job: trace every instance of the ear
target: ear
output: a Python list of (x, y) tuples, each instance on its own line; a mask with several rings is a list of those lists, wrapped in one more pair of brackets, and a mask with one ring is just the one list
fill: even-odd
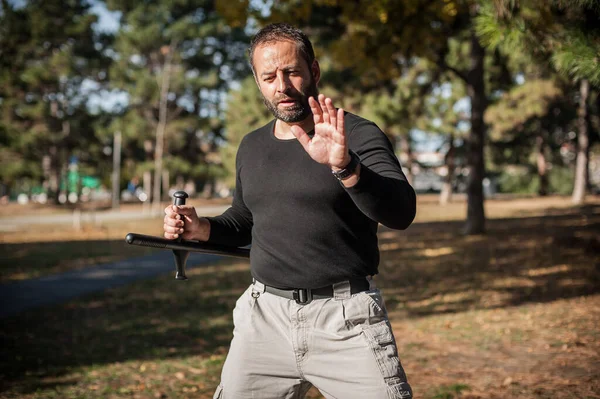
[(320, 80), (320, 67), (318, 61), (315, 59), (312, 64), (311, 68), (311, 72), (316, 85), (318, 85), (318, 84)]

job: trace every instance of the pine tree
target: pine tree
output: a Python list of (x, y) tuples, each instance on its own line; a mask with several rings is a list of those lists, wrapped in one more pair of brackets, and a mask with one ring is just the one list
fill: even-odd
[(519, 86), (504, 94), (499, 102), (489, 107), (485, 117), (487, 123), (491, 126), (490, 138), (494, 143), (493, 148), (496, 155), (496, 161), (500, 163), (534, 164), (539, 181), (538, 194), (542, 196), (546, 195), (550, 192), (549, 181), (549, 172), (550, 164), (554, 163), (551, 154), (556, 152), (559, 144), (563, 141), (573, 119), (573, 108), (566, 100), (564, 90), (569, 89), (562, 86), (560, 81), (549, 79), (529, 79)]
[[(212, 187), (212, 181), (220, 174), (219, 167), (208, 159), (223, 139), (224, 100), (228, 82), (248, 73), (244, 52), (247, 39), (243, 30), (230, 28), (216, 12), (212, 1), (194, 0), (179, 1), (175, 8), (171, 1), (133, 2), (108, 1), (109, 8), (123, 12), (122, 27), (117, 36), (115, 44), (117, 59), (111, 73), (112, 86), (129, 94), (129, 103), (122, 117), (114, 122), (112, 130), (121, 129), (127, 142), (146, 142), (146, 165), (154, 164), (153, 169), (155, 174), (153, 195), (154, 211), (159, 211), (161, 178), (163, 166), (163, 154), (171, 172), (190, 178), (201, 179)], [(137, 121), (137, 124), (123, 123), (124, 118)]]
[(91, 26), (97, 18), (90, 13), (87, 1), (72, 0), (67, 2), (51, 0), (45, 1), (30, 0), (18, 8), (7, 1), (2, 1), (0, 48), (1, 72), (0, 97), (2, 101), (2, 117), (0, 131), (4, 139), (0, 150), (3, 154), (2, 163), (6, 160), (13, 165), (3, 169), (2, 179), (13, 183), (18, 176), (29, 176), (35, 179), (43, 179), (51, 197), (57, 198), (61, 173), (65, 170), (69, 157), (85, 145), (95, 141), (93, 132), (89, 127), (91, 118), (86, 107), (86, 100), (81, 92), (83, 82), (96, 76), (103, 59), (95, 47), (95, 36)]
[(574, 203), (582, 203), (589, 183), (588, 171), (590, 140), (588, 129), (589, 123), (589, 103), (590, 85), (598, 90), (600, 86), (600, 68), (598, 64), (598, 54), (600, 54), (600, 5), (594, 0), (532, 0), (517, 2), (510, 0), (499, 0), (494, 3), (495, 7), (487, 6), (477, 22), (477, 29), (484, 42), (490, 47), (500, 48), (506, 53), (517, 51), (530, 54), (533, 61), (539, 63), (549, 62), (557, 72), (573, 80), (579, 87), (579, 124), (577, 163), (574, 189), (572, 197)]

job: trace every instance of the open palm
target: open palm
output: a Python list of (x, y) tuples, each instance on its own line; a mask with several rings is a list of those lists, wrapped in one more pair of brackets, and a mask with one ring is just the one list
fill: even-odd
[(344, 123), (344, 112), (341, 108), (336, 110), (331, 99), (319, 94), (318, 101), (311, 97), (309, 101), (314, 120), (314, 134), (312, 138), (301, 127), (297, 126), (292, 126), (292, 132), (313, 160), (319, 163), (328, 165), (331, 169), (340, 169), (346, 166), (350, 160), (346, 138)]

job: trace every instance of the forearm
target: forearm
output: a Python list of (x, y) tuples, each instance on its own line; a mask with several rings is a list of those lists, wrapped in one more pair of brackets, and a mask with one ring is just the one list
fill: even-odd
[(208, 241), (212, 243), (239, 247), (249, 245), (251, 242), (252, 220), (244, 212), (232, 207), (219, 216), (205, 218), (210, 225)]
[(388, 227), (396, 229), (406, 229), (412, 222), (416, 214), (416, 196), (414, 190), (406, 180), (402, 177), (398, 178), (386, 177), (376, 173), (362, 164), (361, 169), (359, 173), (358, 180), (354, 185), (345, 188), (358, 208), (366, 215), (370, 218)]
[(354, 173), (346, 179), (342, 180), (342, 184), (358, 208), (371, 219), (388, 227), (396, 229), (406, 229), (412, 222), (416, 213), (416, 194), (406, 179), (399, 162), (394, 154), (394, 150), (389, 140), (385, 135), (375, 124), (363, 121), (355, 125), (349, 136), (349, 148), (359, 156), (360, 162)]

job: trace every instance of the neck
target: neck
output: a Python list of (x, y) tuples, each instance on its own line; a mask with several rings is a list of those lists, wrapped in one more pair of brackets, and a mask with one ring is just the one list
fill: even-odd
[(306, 132), (310, 132), (314, 127), (314, 122), (312, 112), (303, 120), (299, 122), (285, 122), (277, 118), (274, 129), (274, 134), (278, 139), (285, 140), (294, 139), (295, 137), (292, 132), (291, 129), (292, 126), (298, 126)]

